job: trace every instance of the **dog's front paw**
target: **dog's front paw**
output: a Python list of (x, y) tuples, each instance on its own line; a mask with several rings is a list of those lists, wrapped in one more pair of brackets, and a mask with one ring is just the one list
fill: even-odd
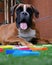
[(30, 46), (28, 47), (33, 46), (34, 46), (32, 43), (28, 42), (27, 41), (27, 46)]
[(21, 42), (20, 42), (17, 44), (24, 46), (33, 46), (33, 44), (29, 42), (25, 41)]

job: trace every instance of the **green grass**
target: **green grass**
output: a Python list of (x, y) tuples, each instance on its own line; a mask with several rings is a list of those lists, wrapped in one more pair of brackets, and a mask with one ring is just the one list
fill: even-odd
[(48, 46), (48, 50), (44, 51), (40, 51), (41, 55), (39, 56), (31, 56), (19, 57), (14, 57), (11, 55), (6, 55), (5, 53), (5, 49), (3, 53), (0, 53), (0, 65), (52, 65), (52, 46)]

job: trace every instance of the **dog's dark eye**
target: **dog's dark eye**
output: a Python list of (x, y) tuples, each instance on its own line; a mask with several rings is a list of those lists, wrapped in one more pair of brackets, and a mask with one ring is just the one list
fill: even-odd
[(32, 9), (31, 8), (27, 8), (27, 12), (30, 12), (28, 13), (32, 14)]
[(17, 11), (23, 11), (23, 7), (19, 7), (18, 9), (17, 7)]
[(28, 13), (29, 11), (32, 12), (32, 9), (31, 8), (27, 8)]

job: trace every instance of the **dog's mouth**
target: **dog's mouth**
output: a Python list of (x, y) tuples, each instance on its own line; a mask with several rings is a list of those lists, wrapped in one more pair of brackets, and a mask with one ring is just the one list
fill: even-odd
[(28, 27), (27, 23), (23, 22), (21, 24), (20, 22), (20, 27), (22, 30), (26, 30)]

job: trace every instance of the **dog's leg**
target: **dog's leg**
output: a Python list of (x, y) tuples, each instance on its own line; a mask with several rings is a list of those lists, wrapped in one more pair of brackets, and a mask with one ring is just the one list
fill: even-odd
[(7, 45), (9, 43), (4, 41), (0, 43), (2, 44), (0, 45)]
[(28, 42), (22, 38), (16, 37), (11, 37), (13, 38), (8, 38), (8, 39), (4, 41), (7, 43), (16, 43), (14, 42), (19, 43), (22, 45), (30, 46), (34, 44)]

